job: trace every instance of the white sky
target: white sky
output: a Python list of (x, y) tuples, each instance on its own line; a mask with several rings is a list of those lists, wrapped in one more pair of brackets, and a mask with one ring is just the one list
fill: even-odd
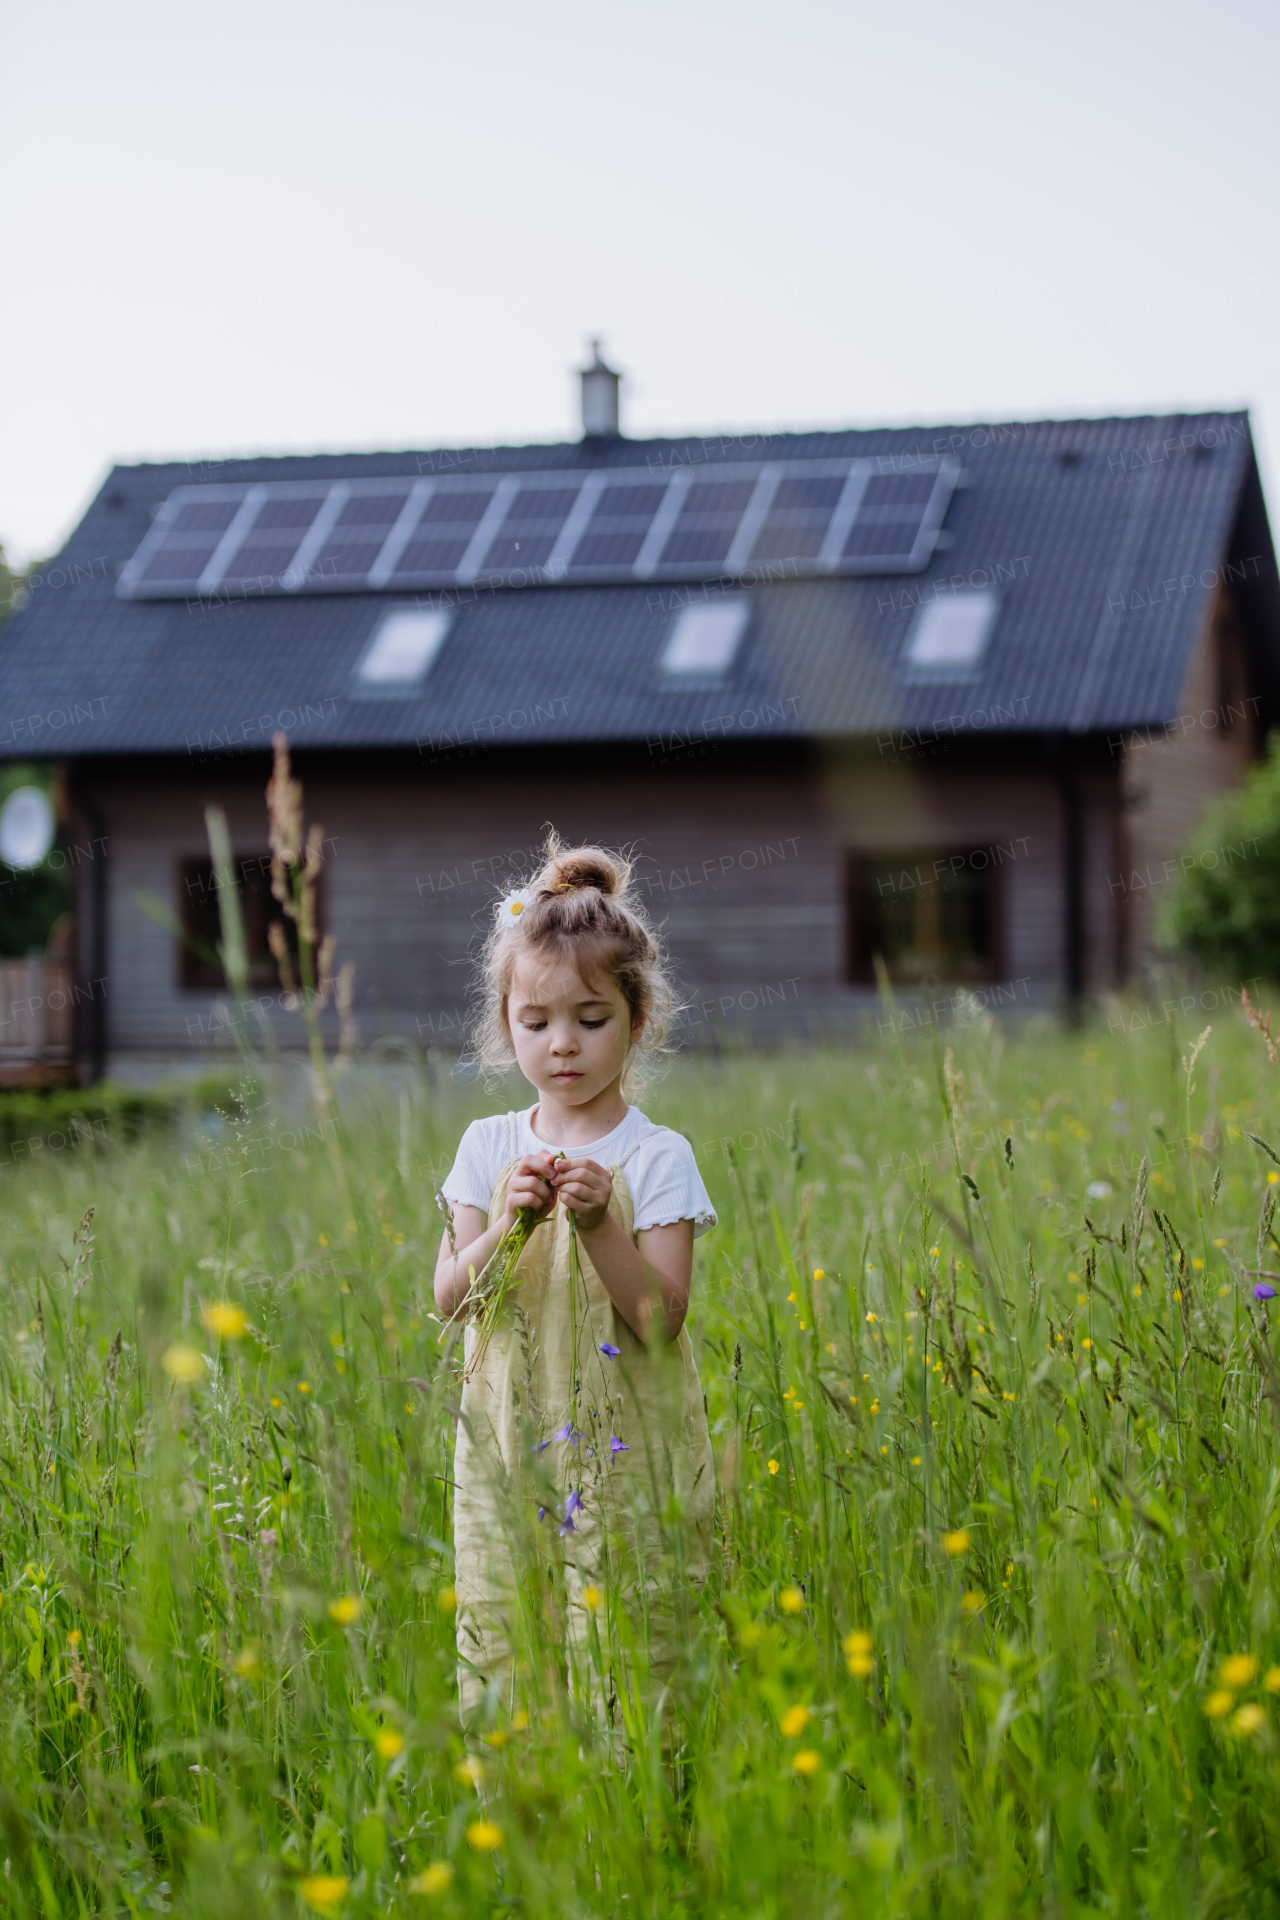
[(1280, 9), (1264, 0), (1059, 0), (1056, 6), (946, 0), (646, 0), (611, 6), (510, 0), (0, 0), (0, 209), (8, 244), (0, 313), (0, 539), (21, 559), (56, 547), (116, 459), (535, 440), (577, 436), (575, 369), (592, 332), (626, 374), (624, 425), (633, 434), (954, 421), (1249, 403), (1266, 460), (1280, 421), (1280, 284), (1276, 86)]

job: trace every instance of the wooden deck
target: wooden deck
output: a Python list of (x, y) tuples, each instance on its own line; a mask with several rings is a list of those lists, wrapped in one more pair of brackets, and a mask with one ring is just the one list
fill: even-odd
[(68, 964), (35, 956), (20, 960), (0, 960), (0, 1087), (76, 1084), (79, 1077), (74, 1048), (74, 1007), (76, 998), (72, 969)]

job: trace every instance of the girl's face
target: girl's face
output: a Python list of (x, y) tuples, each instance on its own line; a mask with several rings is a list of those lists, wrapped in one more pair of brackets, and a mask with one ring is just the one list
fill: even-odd
[(547, 963), (528, 953), (517, 962), (507, 1005), (508, 1024), (520, 1070), (537, 1090), (569, 1106), (585, 1105), (620, 1079), (632, 1041), (638, 1039), (643, 1022), (633, 1025), (629, 1005), (613, 981), (606, 976), (594, 982), (584, 982), (570, 961)]

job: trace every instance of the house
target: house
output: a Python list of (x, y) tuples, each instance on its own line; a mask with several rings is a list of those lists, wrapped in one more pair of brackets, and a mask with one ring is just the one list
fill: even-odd
[(320, 909), (341, 957), (356, 962), (356, 1011), (366, 1045), (457, 1045), (465, 1015), (469, 958), (496, 899), (533, 861), (547, 821), (569, 836), (629, 843), (688, 996), (688, 1037), (846, 1032), (873, 1009), (880, 962), (922, 1020), (963, 988), (1006, 1008), (1055, 1004), (1122, 983), (1140, 964), (1183, 837), (1213, 793), (1235, 782), (1280, 714), (1280, 590), (1248, 418), (1242, 413), (648, 441), (617, 433), (617, 378), (599, 361), (584, 377), (584, 438), (558, 445), (117, 467), (0, 642), (0, 755), (58, 760), (78, 903), (77, 1000), (84, 1071), (136, 1072), (226, 1045), (236, 1018), (209, 952), (218, 924), (203, 810), (216, 802), (231, 822), (260, 1014), (297, 1043), (269, 953), (264, 790), (273, 734), (286, 733), (327, 848)]

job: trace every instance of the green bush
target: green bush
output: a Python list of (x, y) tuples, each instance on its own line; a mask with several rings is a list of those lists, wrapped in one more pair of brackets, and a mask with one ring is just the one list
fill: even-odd
[(234, 1096), (230, 1084), (220, 1077), (183, 1084), (141, 1088), (120, 1086), (107, 1081), (91, 1088), (22, 1089), (0, 1092), (0, 1147), (12, 1147), (16, 1142), (57, 1137), (66, 1145), (113, 1139), (132, 1142), (148, 1132), (166, 1128), (184, 1111), (230, 1107)]
[(1280, 735), (1272, 735), (1266, 760), (1247, 774), (1244, 785), (1210, 805), (1184, 853), (1184, 871), (1171, 898), (1161, 929), (1165, 939), (1208, 971), (1242, 980), (1280, 977)]

